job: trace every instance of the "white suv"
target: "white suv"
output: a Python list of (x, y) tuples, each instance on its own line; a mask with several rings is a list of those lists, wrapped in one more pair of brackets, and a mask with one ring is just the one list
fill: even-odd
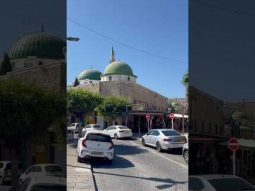
[[(0, 161), (0, 183), (2, 184), (6, 182), (11, 181), (11, 161)], [(21, 164), (22, 163), (18, 162), (18, 176), (19, 176), (23, 173), (23, 169)]]

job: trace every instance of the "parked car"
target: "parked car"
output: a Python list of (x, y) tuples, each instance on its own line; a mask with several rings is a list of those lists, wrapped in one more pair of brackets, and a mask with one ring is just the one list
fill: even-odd
[[(1, 176), (0, 180), (1, 179), (0, 183), (3, 184), (7, 182), (11, 181), (11, 174), (12, 176), (11, 172), (12, 174), (11, 169), (11, 161), (0, 161), (0, 178)], [(21, 163), (19, 161), (18, 164), (18, 176), (20, 176), (23, 172), (23, 168)]]
[(82, 124), (80, 123), (71, 123), (70, 126), (67, 127), (67, 130), (71, 130), (75, 132), (75, 133), (79, 133), (79, 129), (82, 128)]
[(100, 132), (92, 131), (88, 131), (85, 135), (78, 140), (77, 149), (77, 160), (78, 162), (82, 162), (84, 159), (88, 159), (96, 157), (106, 159), (110, 162), (113, 160), (114, 154), (114, 146), (111, 137), (108, 135)]
[(187, 143), (186, 142), (183, 146), (182, 150), (182, 154), (184, 159), (187, 164), (188, 164), (189, 160), (189, 144)]
[(99, 126), (101, 125), (95, 124), (89, 124), (85, 126), (82, 130), (84, 132), (85, 130), (92, 129), (97, 130), (101, 130), (103, 129)]
[(58, 191), (66, 191), (67, 189), (66, 182), (66, 178), (60, 177), (56, 177), (46, 176), (42, 174), (40, 174), (36, 173), (26, 178), (19, 186), (18, 191)]
[(121, 138), (132, 138), (132, 130), (125, 126), (119, 125), (112, 125), (114, 126), (109, 126), (109, 127), (103, 130), (103, 132), (107, 134), (116, 139)]
[(172, 129), (154, 129), (149, 132), (142, 137), (142, 143), (144, 146), (146, 145), (154, 147), (160, 152), (163, 150), (170, 150), (174, 148), (180, 148), (180, 150), (187, 141), (186, 137), (181, 134), (177, 131)]
[(34, 174), (41, 174), (47, 176), (51, 176), (64, 177), (65, 175), (62, 169), (59, 165), (55, 164), (36, 164), (31, 166), (20, 176), (19, 180), (19, 184), (20, 184), (28, 177), (29, 177)]
[(243, 179), (239, 177), (232, 175), (215, 174), (211, 174), (209, 175), (199, 175), (189, 176), (189, 190), (192, 191), (241, 191), (246, 190), (255, 191), (255, 187)]

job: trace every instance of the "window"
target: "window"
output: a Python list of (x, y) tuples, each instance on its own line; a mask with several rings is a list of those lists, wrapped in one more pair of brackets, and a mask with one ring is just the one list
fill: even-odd
[(50, 166), (46, 166), (45, 169), (46, 172), (62, 172), (62, 170), (59, 166), (55, 166), (54, 165)]
[(195, 178), (191, 177), (189, 179), (189, 190), (202, 190), (204, 188), (204, 184), (202, 182), (199, 178)]
[(110, 136), (101, 134), (89, 133), (86, 138), (86, 140), (96, 141), (103, 142), (112, 142), (111, 138)]
[(38, 65), (43, 65), (43, 63), (44, 62), (40, 61), (39, 60)]
[(130, 77), (129, 78), (128, 76), (127, 81), (130, 81)]
[(209, 135), (211, 132), (211, 123), (209, 123)]
[(205, 128), (204, 127), (204, 121), (202, 121), (202, 132), (204, 133)]
[(112, 81), (112, 76), (109, 76), (109, 81)]
[(170, 131), (172, 130), (168, 131), (170, 130), (166, 130), (164, 131), (160, 131), (166, 136), (180, 136), (181, 134), (179, 132), (175, 131)]
[(153, 134), (155, 136), (159, 136), (161, 134), (159, 132), (155, 130)]

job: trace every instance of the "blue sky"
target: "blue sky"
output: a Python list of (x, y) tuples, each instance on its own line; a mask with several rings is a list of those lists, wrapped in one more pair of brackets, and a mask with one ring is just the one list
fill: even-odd
[[(188, 5), (187, 0), (163, 0), (159, 1), (153, 0), (126, 1), (108, 0), (97, 0), (93, 1), (83, 0), (67, 0), (67, 36), (79, 37), (81, 41), (75, 42), (68, 41), (68, 49), (67, 60), (68, 64), (67, 71), (67, 82), (69, 85), (82, 70), (89, 68), (97, 69), (103, 73), (106, 67), (109, 63), (111, 48), (113, 45), (115, 53), (115, 58), (129, 64), (137, 78), (138, 83), (167, 97), (175, 98), (176, 97), (185, 97), (185, 89), (181, 83), (183, 74), (188, 70)], [(146, 54), (141, 51), (149, 52), (150, 54)], [(153, 57), (151, 54), (158, 55)]]

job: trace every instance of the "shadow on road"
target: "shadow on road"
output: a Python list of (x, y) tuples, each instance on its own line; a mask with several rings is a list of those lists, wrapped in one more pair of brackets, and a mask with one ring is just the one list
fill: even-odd
[(115, 156), (111, 164), (108, 163), (108, 161), (104, 161), (104, 160), (98, 158), (94, 159), (91, 159), (90, 162), (92, 168), (106, 168), (110, 169), (117, 168), (127, 168), (134, 167), (133, 163), (132, 163), (124, 158), (119, 156)]
[(161, 183), (165, 183), (159, 186), (156, 186), (157, 189), (165, 189), (175, 186), (188, 183), (188, 181), (175, 181), (169, 178), (165, 178), (149, 177), (144, 177), (134, 176), (126, 175), (111, 173), (97, 172), (92, 169), (93, 173), (96, 174), (101, 174), (114, 176), (121, 177), (132, 178), (144, 180), (153, 181)]
[(149, 151), (145, 150), (147, 149), (142, 149), (138, 146), (132, 145), (114, 145), (115, 153), (117, 155), (131, 155), (144, 153)]

